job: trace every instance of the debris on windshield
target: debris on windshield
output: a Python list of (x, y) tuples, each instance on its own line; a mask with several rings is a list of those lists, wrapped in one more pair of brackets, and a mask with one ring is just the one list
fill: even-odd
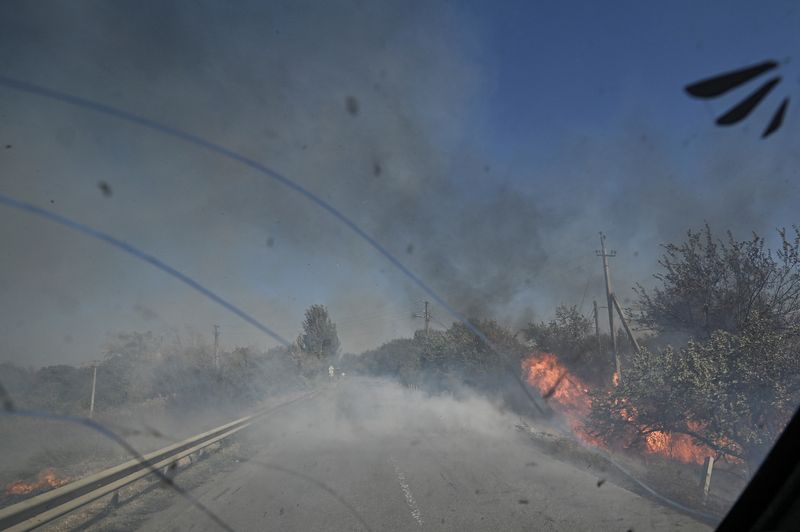
[[(761, 63), (699, 81), (687, 86), (686, 91), (691, 95), (698, 98), (716, 98), (779, 66), (778, 61), (768, 60)], [(775, 76), (766, 82), (722, 115), (717, 118), (716, 125), (727, 126), (735, 124), (745, 119), (770, 93), (783, 79), (779, 76)], [(773, 114), (767, 127), (762, 134), (762, 138), (766, 138), (779, 129), (783, 122), (790, 98), (785, 97)]]
[(104, 181), (100, 181), (98, 184), (98, 188), (101, 190), (102, 194), (106, 197), (111, 197), (112, 195), (112, 191), (111, 187), (108, 183)]
[(350, 115), (355, 116), (359, 113), (359, 104), (357, 99), (353, 96), (347, 96), (345, 100), (345, 106), (347, 111)]

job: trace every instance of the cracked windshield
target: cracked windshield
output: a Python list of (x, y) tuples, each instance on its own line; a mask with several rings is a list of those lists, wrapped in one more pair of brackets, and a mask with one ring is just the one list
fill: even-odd
[(797, 91), (800, 14), (794, 2), (684, 2), (368, 1), (8, 1), (0, 6), (0, 498), (0, 529), (25, 530), (610, 530), (714, 530), (745, 489), (800, 404), (800, 258)]

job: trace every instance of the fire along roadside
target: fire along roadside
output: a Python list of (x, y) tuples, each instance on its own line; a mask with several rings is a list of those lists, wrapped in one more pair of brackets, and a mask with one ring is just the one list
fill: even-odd
[(129, 461), (101, 472), (61, 486), (0, 510), (0, 530), (25, 531), (41, 526), (76, 509), (113, 492), (133, 482), (154, 473), (162, 479), (171, 480), (161, 471), (173, 464), (248, 427), (274, 411), (292, 404), (310, 399), (318, 394), (319, 390), (312, 390), (229, 423)]
[[(714, 526), (719, 520), (717, 516), (690, 508), (661, 494), (637, 478), (605, 451), (606, 443), (590, 434), (582, 422), (591, 407), (588, 386), (564, 367), (553, 353), (534, 353), (522, 362), (528, 384), (543, 394), (548, 394), (557, 411), (565, 417), (576, 440), (584, 448), (603, 457), (610, 464), (652, 496), (678, 510), (689, 514)], [(690, 438), (668, 433), (652, 433), (646, 441), (646, 452), (660, 455), (686, 463), (704, 463), (703, 504), (707, 499), (713, 461), (705, 459), (713, 454), (709, 448), (693, 443)]]

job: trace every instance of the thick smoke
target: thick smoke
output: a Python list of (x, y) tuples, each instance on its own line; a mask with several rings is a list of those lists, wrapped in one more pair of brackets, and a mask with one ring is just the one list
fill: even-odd
[[(767, 147), (744, 135), (714, 151), (698, 139), (661, 136), (657, 114), (630, 108), (607, 130), (602, 123), (563, 131), (551, 124), (530, 125), (564, 140), (544, 161), (527, 153), (497, 163), (489, 134), (476, 134), (489, 123), (497, 58), (488, 51), (490, 36), (486, 24), (454, 6), (341, 1), (286, 4), (194, 2), (13, 4), (0, 21), (0, 62), (4, 74), (118, 106), (211, 139), (279, 170), (347, 213), (466, 316), (497, 316), (513, 325), (548, 314), (556, 303), (589, 304), (602, 290), (595, 232), (604, 229), (619, 253), (613, 271), (624, 300), (635, 281), (648, 281), (659, 245), (708, 220), (715, 228), (766, 232), (791, 222), (783, 216), (798, 194), (786, 181), (794, 162), (779, 141)], [(305, 306), (322, 301), (351, 325), (341, 329), (344, 348), (355, 351), (418, 327), (409, 314), (425, 296), (358, 238), (301, 197), (227, 160), (116, 120), (2, 89), (0, 105), (0, 158), (4, 192), (69, 215), (131, 241), (214, 287), (290, 338), (295, 334)], [(14, 212), (0, 211), (0, 238), (8, 252), (0, 268), (5, 303), (0, 313), (10, 361), (35, 364), (93, 359), (106, 332), (127, 329), (163, 329), (223, 322), (223, 339), (230, 344), (264, 342), (260, 337), (160, 275), (94, 243)], [(674, 85), (651, 99), (683, 102), (678, 71)], [(385, 311), (393, 319), (365, 324), (358, 319)], [(434, 316), (446, 323), (450, 318), (434, 306)], [(685, 159), (671, 156), (680, 142)], [(788, 124), (784, 139), (797, 131)]]

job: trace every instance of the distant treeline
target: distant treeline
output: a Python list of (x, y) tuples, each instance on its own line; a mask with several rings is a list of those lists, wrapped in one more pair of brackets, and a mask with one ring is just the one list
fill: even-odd
[[(197, 341), (186, 347), (178, 342), (168, 345), (150, 332), (141, 333), (120, 333), (107, 345), (103, 359), (97, 363), (96, 408), (99, 412), (105, 409), (133, 405), (156, 399), (174, 406), (217, 404), (221, 401), (247, 403), (299, 384), (299, 376), (296, 364), (286, 349), (278, 348), (265, 352), (246, 347), (220, 352), (219, 367), (215, 364), (212, 347)], [(93, 368), (89, 366), (54, 365), (32, 370), (4, 362), (0, 367), (3, 384), (17, 407), (80, 415), (88, 412), (91, 393)]]

